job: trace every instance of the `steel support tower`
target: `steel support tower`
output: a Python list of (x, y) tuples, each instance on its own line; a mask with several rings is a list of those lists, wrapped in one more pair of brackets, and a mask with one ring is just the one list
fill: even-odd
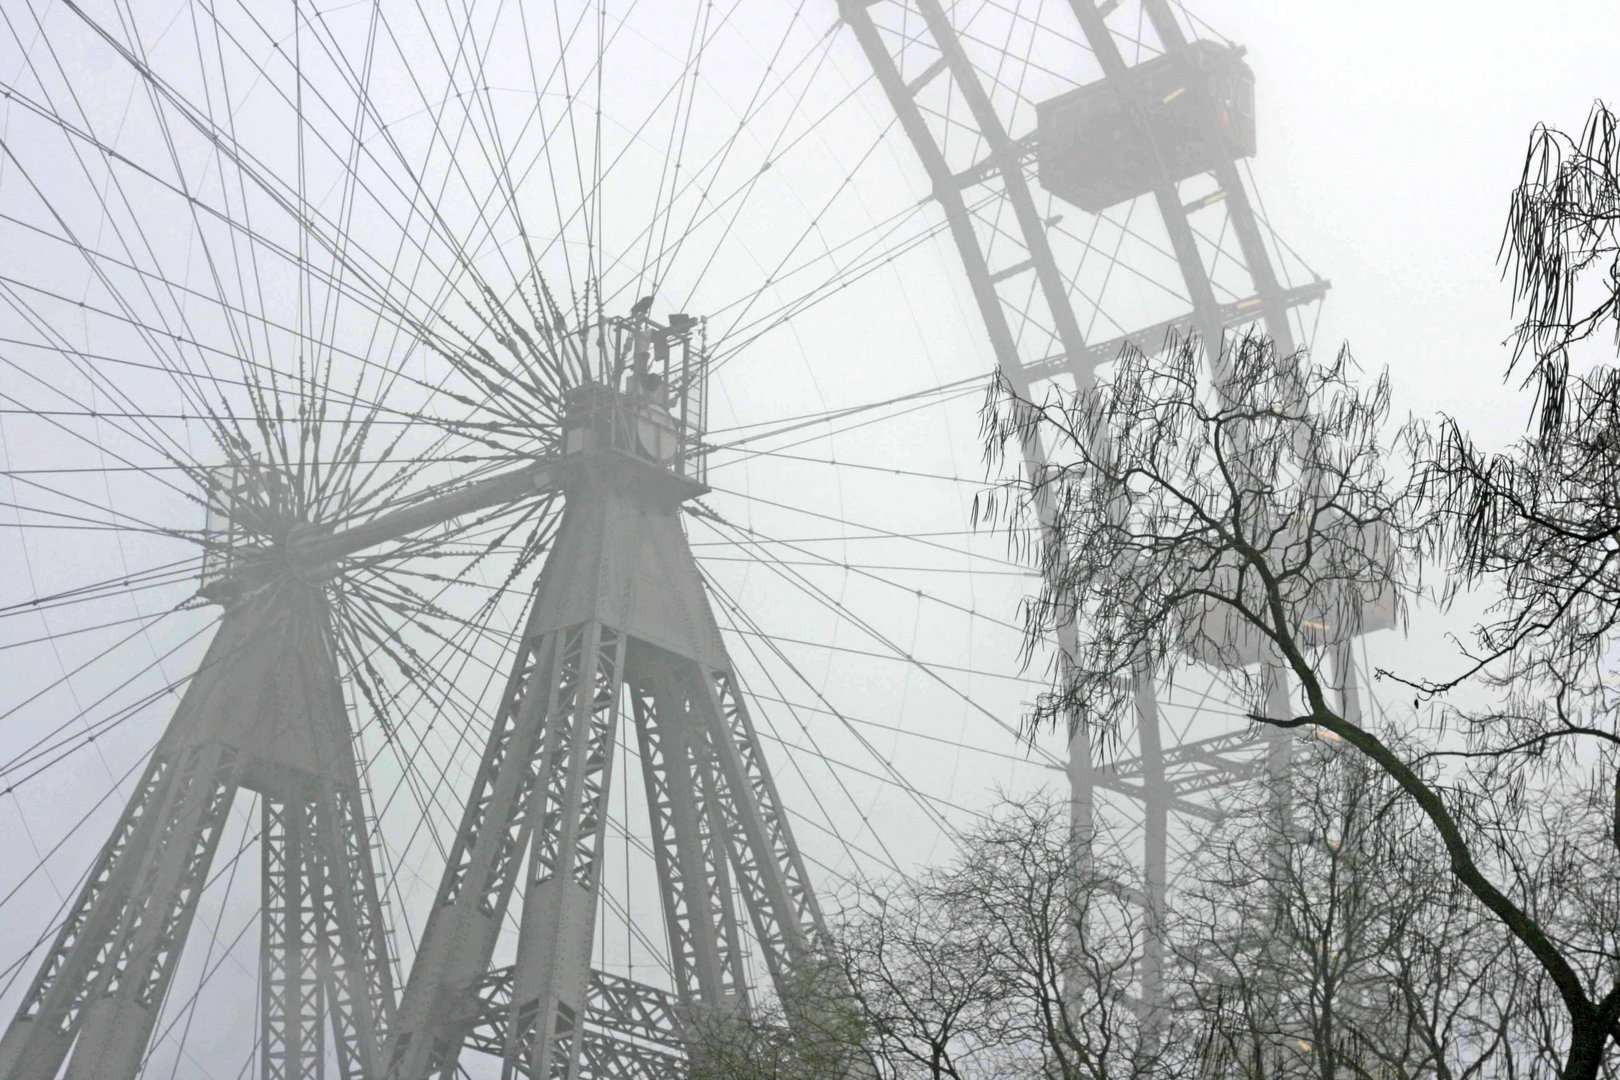
[(0, 1076), (20, 1080), (66, 1076), (75, 1080), (123, 1080), (137, 1075), (186, 939), (233, 800), (242, 788), (260, 796), (262, 866), (260, 992), (260, 1076), (270, 1078), (323, 1076), (330, 1041), (344, 1077), (375, 1077), (395, 1000), (384, 912), (376, 887), (367, 806), (339, 681), (328, 610), (320, 585), (266, 565), (228, 605), (219, 629), (106, 844), (62, 924), (20, 1010), (0, 1041)]
[[(706, 368), (690, 344), (691, 319), (667, 329), (640, 318), (602, 322), (602, 366), (563, 392), (563, 426), (548, 455), (478, 481), (450, 485), (338, 524), (304, 521), (287, 481), (247, 462), (221, 469), (208, 503), (217, 521), (200, 597), (225, 605), (221, 626), (0, 1046), (0, 1077), (87, 1080), (125, 1080), (139, 1072), (237, 790), (259, 792), (262, 811), (260, 1076), (320, 1078), (334, 1056), (345, 1078), (454, 1076), (464, 1046), (501, 1057), (505, 1076), (672, 1077), (684, 1075), (695, 1023), (741, 1016), (751, 1005), (745, 947), (761, 958), (783, 1001), (790, 978), (816, 959), (824, 924), (681, 523), (681, 506), (707, 491), (700, 449)], [(398, 1013), (367, 809), (334, 643), (333, 602), (348, 557), (476, 513), (560, 493), (566, 502)], [(614, 759), (622, 728), (635, 730), (674, 985), (672, 993), (590, 968)], [(516, 963), (491, 969), (499, 929), (521, 891)]]
[[(678, 1060), (650, 1061), (616, 1039), (618, 1021), (592, 1013), (592, 989), (608, 977), (590, 971), (615, 752), (622, 721), (631, 721), (638, 747), (676, 995), (660, 1007), (679, 1029), (704, 1011), (728, 1013), (748, 1007), (737, 895), (751, 924), (753, 940), (779, 990), (795, 967), (810, 960), (823, 922), (679, 519), (682, 504), (706, 491), (664, 447), (669, 414), (655, 396), (588, 383), (573, 390), (567, 403), (562, 471), (567, 508), (538, 584), (501, 702), (402, 1001), (387, 1076), (401, 1079), (456, 1075), (458, 1055), (467, 1044), (501, 1055), (504, 1075), (544, 1077), (676, 1075)], [(524, 882), (516, 964), (490, 972), (496, 940), (520, 879)]]
[[(680, 521), (681, 505), (706, 491), (699, 466), (681, 455), (683, 424), (667, 409), (662, 382), (631, 372), (624, 388), (588, 381), (568, 393), (562, 455), (430, 497), (338, 532), (294, 522), (218, 575), (205, 592), (228, 605), (220, 630), (0, 1047), (0, 1076), (35, 1077), (112, 1078), (137, 1074), (236, 791), (245, 787), (262, 795), (261, 1077), (322, 1077), (331, 1039), (345, 1077), (454, 1075), (463, 1046), (500, 1055), (507, 1076), (681, 1076), (694, 1021), (738, 1014), (750, 1006), (743, 923), (778, 989), (814, 955), (824, 925)], [(328, 589), (345, 556), (481, 509), (562, 490), (566, 504), (394, 1027), (395, 996), (361, 783), (332, 641)], [(673, 994), (590, 968), (612, 769), (622, 721), (638, 743), (674, 982)], [(517, 963), (491, 970), (496, 937), (522, 879)]]

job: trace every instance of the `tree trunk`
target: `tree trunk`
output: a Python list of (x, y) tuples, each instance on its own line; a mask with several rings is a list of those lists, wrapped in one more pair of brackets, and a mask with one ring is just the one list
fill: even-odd
[(1609, 1031), (1592, 1019), (1577, 1019), (1573, 1024), (1569, 1051), (1561, 1075), (1561, 1080), (1597, 1080), (1603, 1067), (1610, 1036)]

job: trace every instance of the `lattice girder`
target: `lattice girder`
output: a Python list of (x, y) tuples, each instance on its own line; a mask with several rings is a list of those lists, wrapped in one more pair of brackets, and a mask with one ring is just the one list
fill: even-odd
[[(1055, 260), (1052, 239), (1060, 216), (1041, 213), (1030, 182), (1037, 132), (1010, 132), (1004, 96), (1019, 81), (977, 64), (968, 51), (977, 36), (966, 28), (980, 8), (928, 0), (839, 0), (839, 6), (925, 171), (952, 234), (1000, 370), (1016, 393), (1031, 399), (1034, 383), (1067, 372), (1081, 389), (1093, 384), (1097, 365), (1111, 360), (1125, 343), (1157, 348), (1167, 333), (1198, 331), (1212, 357), (1227, 329), (1261, 321), (1281, 352), (1293, 351), (1296, 340), (1288, 319), (1291, 308), (1321, 298), (1324, 282), (1285, 290), (1279, 282), (1245, 186), (1231, 160), (1218, 162), (1209, 176), (1215, 190), (1188, 203), (1176, 182), (1160, 182), (1151, 193), (1173, 255), (1173, 274), (1184, 288), (1185, 309), (1166, 320), (1097, 342), (1082, 335), (1072, 307), (1081, 296), (1069, 267)], [(1092, 842), (1095, 788), (1108, 788), (1140, 803), (1145, 819), (1144, 867), (1157, 885), (1164, 877), (1169, 812), (1207, 816), (1209, 811), (1168, 782), (1154, 686), (1143, 683), (1133, 711), (1139, 756), (1136, 781), (1098, 775), (1085, 724), (1072, 723), (1068, 765), (1074, 833), (1082, 850)], [(1199, 214), (1224, 214), (1240, 250), (1249, 295), (1218, 296), (1193, 218)], [(1122, 87), (1129, 65), (1108, 18), (1120, 5), (1069, 0), (1079, 34), (1105, 78)], [(1184, 57), (1190, 47), (1166, 0), (1138, 0), (1141, 17), (1167, 54)], [(1031, 476), (1043, 475), (1049, 461), (1038, 440), (1024, 446), (1024, 467)], [(1273, 738), (1266, 757), (1273, 770), (1286, 761), (1286, 740)], [(1059, 653), (1074, 654), (1075, 630), (1067, 625), (1058, 630)], [(950, 145), (971, 147), (975, 161), (952, 161)], [(1148, 906), (1162, 909), (1165, 891), (1155, 887)], [(1188, 64), (1189, 83), (1199, 76)]]
[(399, 1011), (397, 1028), (390, 1043), (387, 1075), (403, 1077), (451, 1073), (465, 1033), (475, 1021), (476, 986), (489, 967), (503, 915), (515, 885), (515, 873), (532, 833), (534, 795), (540, 779), (539, 749), (545, 716), (572, 712), (580, 653), (581, 629), (537, 635), (537, 612), (531, 612), (449, 859), (436, 901), (427, 921)]
[(155, 754), (68, 914), (17, 1015), (0, 1042), (0, 1076), (55, 1075), (65, 1057), (78, 1030), (81, 1013), (96, 984), (88, 976), (97, 959), (97, 948), (120, 922), (147, 849), (170, 795), (173, 761), (167, 753)]
[(568, 1075), (577, 1056), (585, 1006), (585, 983), (594, 930), (609, 791), (622, 692), (624, 639), (616, 631), (592, 622), (580, 631), (581, 664), (590, 664), (589, 694), (577, 694), (572, 715), (556, 714), (545, 735), (541, 781), (536, 794), (541, 803), (524, 903), (513, 993), (513, 1016), (503, 1054), (506, 1069), (532, 1076)]
[(740, 939), (719, 812), (707, 786), (698, 779), (693, 746), (701, 746), (701, 735), (692, 729), (689, 693), (678, 692), (677, 680), (670, 679), (658, 690), (637, 687), (632, 696), (655, 857), (675, 987), (683, 1003), (728, 1003), (746, 994)]
[(321, 1076), (327, 1016), (333, 1017), (340, 1068), (346, 1077), (373, 1075), (394, 1000), (381, 908), (373, 876), (361, 787), (322, 596), (316, 589), (270, 587), (230, 608), (69, 915), (18, 1014), (0, 1041), (0, 1076), (23, 1078), (66, 1076), (127, 1079), (139, 1069), (198, 906), (234, 796), (241, 787), (259, 791), (265, 803), (261, 996), (265, 1003), (261, 1076)]
[(261, 1068), (266, 1080), (324, 1076), (325, 1053), (324, 1032), (315, 1022), (325, 1011), (323, 979), (318, 969), (319, 931), (314, 909), (324, 890), (304, 868), (315, 862), (308, 802), (299, 798), (286, 802), (268, 797), (261, 802), (261, 855), (264, 904), (261, 914)]
[[(666, 1057), (625, 1044), (612, 1052), (643, 1061), (630, 1072), (601, 1072), (613, 1039), (586, 1028), (589, 952), (594, 942), (613, 753), (624, 713), (634, 715), (677, 992), (683, 1009), (746, 1009), (741, 934), (731, 904), (735, 880), (771, 973), (778, 983), (804, 958), (822, 921), (755, 733), (742, 701), (676, 508), (702, 488), (666, 470), (609, 450), (578, 454), (563, 519), (539, 582), (514, 666), (411, 977), (390, 1056), (390, 1076), (412, 1080), (453, 1073), (463, 1042), (490, 1050), (498, 1040), (506, 1076), (657, 1075)], [(514, 866), (531, 846), (516, 960), (510, 980), (498, 983), (505, 1017), (491, 1020), (488, 972), (499, 925), (513, 894)]]
[(189, 747), (177, 765), (168, 800), (160, 813), (162, 825), (145, 854), (143, 872), (119, 921), (96, 950), (97, 959), (86, 981), (94, 987), (80, 1019), (79, 1036), (65, 1074), (71, 1080), (121, 1080), (135, 1076), (196, 908), (240, 774), (235, 752), (216, 745)]
[[(599, 970), (591, 970), (587, 980), (579, 1075), (584, 1080), (675, 1080), (688, 1076), (682, 1032), (682, 1005), (665, 991)], [(465, 1039), (467, 1047), (500, 1057), (507, 1045), (514, 978), (513, 967), (501, 967), (491, 971), (475, 985), (475, 1017)]]

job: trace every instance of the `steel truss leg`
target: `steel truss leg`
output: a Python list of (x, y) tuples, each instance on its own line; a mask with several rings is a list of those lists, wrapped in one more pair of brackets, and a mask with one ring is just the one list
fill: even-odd
[(159, 812), (160, 827), (144, 853), (146, 865), (115, 926), (95, 951), (95, 961), (87, 981), (95, 987), (81, 1017), (78, 1038), (65, 1075), (71, 1080), (130, 1080), (141, 1063), (199, 899), (239, 779), (236, 753), (213, 743), (186, 749), (176, 768), (166, 802)]
[(310, 782), (290, 798), (267, 795), (262, 802), (261, 1029), (260, 1075), (266, 1080), (314, 1080), (325, 1075), (327, 1025), (330, 1021), (340, 1074), (347, 1079), (379, 1075), (381, 1040), (392, 997), (382, 919), (361, 815), (352, 799)]
[(718, 817), (755, 934), (775, 985), (783, 987), (796, 964), (807, 958), (820, 919), (797, 848), (780, 805), (755, 732), (729, 672), (700, 670), (699, 687), (693, 698), (694, 727), (706, 737), (705, 751), (697, 760), (698, 770)]
[(594, 928), (624, 668), (624, 640), (620, 633), (592, 622), (580, 632), (581, 668), (589, 662), (589, 693), (576, 693), (571, 716), (559, 712), (547, 731), (537, 795), (540, 805), (520, 932), (513, 996), (513, 1015), (504, 1056), (503, 1075), (574, 1078), (578, 1072), (590, 951), (595, 939)]
[[(234, 752), (216, 746), (157, 753), (85, 886), (0, 1051), (0, 1075), (10, 1078), (55, 1077), (78, 1038), (69, 1076), (103, 1077), (132, 1076), (138, 1069), (217, 847), (219, 832), (238, 784), (241, 763)], [(383, 926), (357, 794), (344, 795), (310, 786), (315, 795), (288, 801), (267, 796), (263, 802), (262, 1031), (261, 1075), (267, 1078), (322, 1077), (326, 1017), (331, 1017), (343, 1077), (375, 1077), (383, 1024), (393, 1001)]]
[(702, 732), (693, 728), (690, 691), (683, 691), (673, 678), (656, 688), (638, 687), (631, 691), (655, 855), (676, 991), (684, 1006), (728, 1007), (742, 1002), (746, 993), (740, 938), (718, 808), (710, 788), (698, 779), (696, 756), (704, 751)]
[(317, 901), (314, 907), (319, 923), (319, 955), (327, 1009), (342, 1076), (347, 1080), (369, 1080), (382, 1074), (384, 1041), (395, 1002), (387, 934), (369, 842), (370, 828), (360, 802), (358, 780), (351, 786), (319, 787), (309, 805), (313, 859), (305, 871), (315, 885)]
[[(1066, 773), (1069, 783), (1069, 839), (1072, 877), (1071, 886), (1077, 891), (1065, 924), (1065, 947), (1071, 958), (1062, 974), (1065, 1005), (1071, 1017), (1081, 1016), (1086, 1007), (1084, 979), (1078, 967), (1085, 937), (1091, 933), (1090, 900), (1084, 893), (1096, 888), (1095, 856), (1096, 824), (1095, 785), (1089, 727), (1082, 717), (1072, 714), (1066, 717), (1069, 737), (1067, 748)], [(1062, 662), (1069, 663), (1066, 653)]]
[(94, 988), (88, 977), (101, 945), (93, 947), (88, 943), (104, 943), (120, 921), (157, 825), (173, 794), (174, 760), (161, 747), (152, 759), (67, 916), (16, 1017), (0, 1042), (0, 1077), (55, 1077), (81, 1025), (84, 1008)]
[(0, 1040), (0, 1078), (16, 1080), (67, 1077), (119, 1080), (138, 1071), (185, 943), (233, 798), (241, 786), (263, 793), (262, 1077), (319, 1077), (324, 1063), (324, 1019), (330, 1015), (343, 1077), (379, 1076), (380, 1048), (394, 1004), (384, 920), (373, 874), (361, 779), (347, 726), (325, 608), (313, 595), (284, 596), (230, 609), (144, 774), (72, 907), (18, 1014)]
[(1141, 984), (1141, 1015), (1143, 1052), (1151, 1059), (1158, 1053), (1162, 1032), (1166, 954), (1169, 812), (1172, 793), (1166, 773), (1157, 700), (1150, 674), (1136, 677), (1134, 693), (1138, 724), (1138, 745), (1143, 765), (1143, 817), (1144, 839), (1143, 889), (1146, 901), (1143, 912), (1144, 930)]
[(390, 1046), (387, 1076), (417, 1078), (438, 1074), (453, 1076), (465, 1032), (474, 1020), (474, 983), (488, 971), (501, 920), (511, 896), (517, 868), (532, 831), (532, 802), (538, 779), (540, 739), (547, 716), (572, 714), (583, 635), (582, 627), (536, 635), (532, 612), (448, 863), (435, 906), (426, 924)]
[[(1274, 819), (1274, 833), (1266, 854), (1269, 900), (1272, 920), (1284, 920), (1289, 906), (1289, 860), (1288, 847), (1294, 835), (1293, 780), (1290, 774), (1293, 754), (1291, 730), (1272, 728), (1266, 734), (1265, 780), (1271, 787), (1270, 803)], [(1290, 712), (1287, 688), (1280, 665), (1267, 662), (1262, 668), (1263, 705), (1268, 716), (1288, 716)], [(1269, 954), (1278, 945), (1278, 938), (1269, 936), (1264, 947)], [(1268, 970), (1277, 971), (1276, 961), (1268, 959)]]
[(261, 805), (261, 850), (264, 905), (261, 915), (261, 1076), (266, 1080), (286, 1080), (293, 1077), (323, 1077), (325, 1059), (323, 982), (318, 966), (318, 921), (315, 907), (322, 889), (310, 869), (318, 867), (308, 804), (299, 798), (286, 803), (266, 796)]
[(490, 740), (401, 1009), (387, 1075), (402, 1078), (454, 1075), (463, 1038), (476, 1017), (476, 984), (487, 970), (522, 852), (533, 842), (503, 1056), (503, 1074), (551, 1078), (579, 1076), (588, 975), (620, 699), (630, 696), (643, 754), (658, 864), (682, 1003), (739, 1008), (745, 996), (740, 930), (730, 902), (734, 873), (772, 976), (779, 986), (809, 952), (819, 915), (757, 738), (730, 674), (677, 656), (640, 661), (645, 669), (627, 681), (627, 652), (647, 649), (613, 629), (593, 622), (526, 639)]

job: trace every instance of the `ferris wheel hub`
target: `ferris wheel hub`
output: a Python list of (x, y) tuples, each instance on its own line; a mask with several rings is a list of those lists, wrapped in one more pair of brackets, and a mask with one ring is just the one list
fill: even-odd
[(564, 486), (571, 499), (588, 498), (601, 494), (622, 494), (667, 511), (710, 490), (701, 478), (703, 471), (695, 462), (697, 436), (682, 425), (667, 406), (667, 390), (654, 377), (630, 375), (623, 391), (592, 382), (574, 388), (566, 394), (563, 431)]

